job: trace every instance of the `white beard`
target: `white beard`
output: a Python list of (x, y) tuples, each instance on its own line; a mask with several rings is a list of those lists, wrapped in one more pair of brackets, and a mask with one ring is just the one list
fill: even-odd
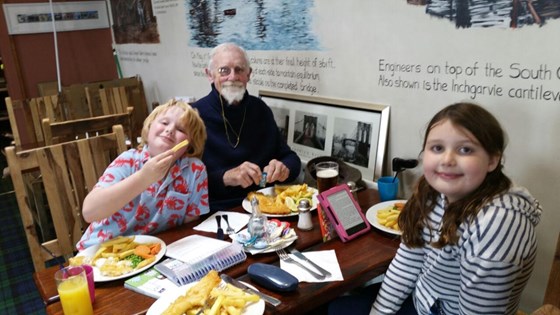
[(239, 102), (243, 99), (246, 89), (242, 84), (234, 83), (228, 83), (226, 82), (221, 88), (221, 94), (226, 100), (229, 104), (233, 104)]

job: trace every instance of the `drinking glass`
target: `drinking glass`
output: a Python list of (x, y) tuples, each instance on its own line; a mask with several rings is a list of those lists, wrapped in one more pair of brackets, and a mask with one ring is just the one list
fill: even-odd
[(395, 200), (398, 194), (399, 183), (399, 179), (391, 176), (385, 176), (379, 178), (377, 183), (378, 185), (378, 190), (381, 202), (386, 201)]
[(339, 168), (337, 162), (327, 161), (329, 162), (321, 162), (316, 164), (315, 167), (316, 171), (317, 185), (319, 193), (321, 193), (331, 188), (336, 186), (338, 183)]
[(80, 266), (70, 266), (58, 270), (55, 274), (55, 279), (63, 311), (65, 315), (89, 315), (93, 314), (93, 309), (89, 291), (87, 278), (85, 269)]
[(84, 269), (88, 283), (88, 286), (90, 297), (92, 304), (94, 303), (95, 299), (95, 291), (94, 274), (93, 267), (89, 265), (82, 265), (83, 270)]

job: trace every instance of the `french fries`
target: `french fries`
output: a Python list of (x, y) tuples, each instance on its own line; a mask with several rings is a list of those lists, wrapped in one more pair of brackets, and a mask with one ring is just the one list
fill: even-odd
[(175, 152), (176, 152), (180, 149), (188, 145), (190, 140), (186, 139), (177, 144), (171, 149)]
[(197, 314), (212, 315), (240, 315), (248, 305), (260, 301), (259, 296), (247, 293), (240, 289), (230, 284), (222, 283), (217, 271), (211, 270), (209, 273), (193, 286), (183, 295), (179, 296), (175, 301), (173, 301), (163, 313), (165, 315), (175, 315), (182, 314), (193, 315)]
[(230, 284), (226, 284), (224, 289), (218, 287), (214, 288), (210, 294), (210, 296), (215, 301), (210, 311), (207, 315), (222, 315), (226, 314), (233, 315), (239, 315), (248, 304), (258, 302), (260, 298), (254, 294), (250, 294)]
[[(100, 244), (99, 248), (91, 258), (83, 256), (77, 256), (69, 259), (70, 265), (81, 265), (85, 263), (98, 267), (102, 275), (114, 277), (129, 273), (133, 271), (148, 265), (154, 261), (157, 254), (161, 249), (161, 243), (155, 243), (139, 244), (134, 241), (134, 236), (127, 237), (119, 236), (115, 238)], [(137, 248), (142, 248), (142, 255), (137, 255)], [(131, 258), (132, 255), (136, 255), (134, 264)]]
[(377, 217), (378, 223), (393, 230), (400, 231), (398, 224), (398, 218), (402, 209), (404, 208), (405, 203), (401, 202), (397, 202), (392, 205), (386, 208), (377, 211)]

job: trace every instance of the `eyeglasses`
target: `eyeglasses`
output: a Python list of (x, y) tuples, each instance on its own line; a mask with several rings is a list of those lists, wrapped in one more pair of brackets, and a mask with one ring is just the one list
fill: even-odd
[(217, 69), (218, 74), (223, 77), (228, 76), (233, 72), (239, 75), (243, 75), (247, 70), (247, 68), (238, 66), (237, 66), (233, 68), (227, 67), (221, 67)]

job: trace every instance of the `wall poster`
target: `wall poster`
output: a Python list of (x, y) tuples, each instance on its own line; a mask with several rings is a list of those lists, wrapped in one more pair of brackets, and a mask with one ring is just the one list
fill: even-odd
[(108, 28), (109, 22), (107, 8), (105, 1), (83, 1), (79, 2), (57, 2), (52, 4), (52, 11), (50, 3), (17, 3), (3, 4), (9, 35), (53, 32), (52, 14), (54, 14), (55, 26), (56, 31), (67, 31)]

